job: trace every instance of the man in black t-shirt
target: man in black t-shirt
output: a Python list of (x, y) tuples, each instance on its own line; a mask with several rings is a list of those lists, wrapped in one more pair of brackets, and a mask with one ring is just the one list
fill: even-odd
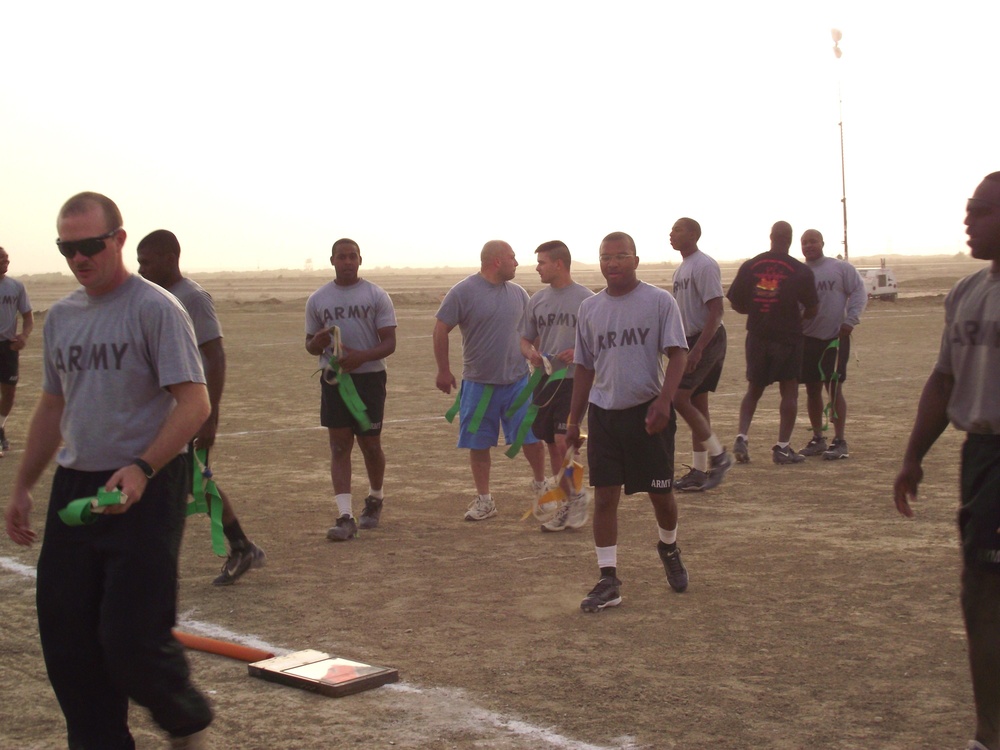
[(735, 441), (733, 453), (739, 463), (749, 463), (748, 440), (749, 428), (759, 400), (767, 386), (778, 381), (781, 398), (778, 442), (772, 449), (772, 459), (777, 464), (797, 463), (805, 460), (788, 445), (797, 415), (798, 379), (801, 367), (803, 340), (802, 319), (815, 317), (818, 301), (813, 273), (807, 266), (789, 255), (792, 238), (792, 228), (787, 222), (779, 221), (773, 225), (770, 236), (771, 249), (743, 263), (726, 296), (735, 311), (748, 316), (745, 346), (748, 388), (740, 407), (739, 433)]

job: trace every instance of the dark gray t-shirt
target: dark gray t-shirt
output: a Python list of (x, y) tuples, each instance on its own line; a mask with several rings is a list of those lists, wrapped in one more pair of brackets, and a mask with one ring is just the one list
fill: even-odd
[(520, 331), (522, 318), (529, 300), (528, 294), (522, 287), (509, 281), (493, 284), (477, 273), (456, 284), (447, 294), (435, 316), (447, 326), (459, 325), (463, 342), (463, 380), (486, 384), (505, 385), (516, 382), (527, 374), (527, 363), (520, 351)]
[[(591, 290), (575, 281), (567, 286), (559, 289), (549, 286), (538, 291), (530, 299), (522, 324), (522, 337), (530, 341), (538, 340), (538, 351), (546, 355), (553, 355), (575, 347), (578, 310), (582, 301), (595, 295)], [(575, 365), (569, 364), (566, 378), (572, 378)]]
[(575, 357), (575, 363), (596, 372), (589, 400), (600, 408), (619, 410), (642, 404), (658, 396), (664, 379), (663, 354), (671, 347), (688, 348), (678, 306), (671, 293), (641, 281), (635, 289), (623, 296), (611, 296), (604, 290), (580, 304)]
[(186, 382), (206, 383), (190, 317), (176, 298), (158, 286), (132, 274), (117, 290), (93, 298), (81, 288), (53, 305), (45, 318), (43, 391), (64, 398), (65, 404), (60, 426), (64, 443), (56, 458), (60, 466), (86, 471), (114, 470), (128, 464), (147, 449), (176, 403), (165, 387)]

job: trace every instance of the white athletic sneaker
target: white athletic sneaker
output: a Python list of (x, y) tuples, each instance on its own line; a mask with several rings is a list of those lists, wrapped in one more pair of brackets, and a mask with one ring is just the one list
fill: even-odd
[(487, 499), (480, 495), (476, 495), (474, 499), (470, 504), (464, 517), (466, 521), (482, 521), (497, 515), (497, 510), (494, 502), (491, 498)]
[(566, 524), (570, 529), (578, 529), (585, 525), (588, 519), (589, 495), (587, 490), (583, 489), (580, 494), (572, 497), (568, 502), (569, 512)]
[(560, 503), (556, 501), (547, 502), (539, 505), (537, 501), (542, 496), (559, 485), (550, 478), (540, 481), (532, 480), (532, 490), (535, 496), (535, 502), (533, 506), (533, 513), (537, 520), (544, 523), (552, 520), (560, 507)]
[(567, 528), (578, 529), (586, 523), (588, 516), (588, 495), (585, 490), (580, 494), (561, 504), (552, 519), (541, 525), (541, 530), (545, 532), (558, 532)]

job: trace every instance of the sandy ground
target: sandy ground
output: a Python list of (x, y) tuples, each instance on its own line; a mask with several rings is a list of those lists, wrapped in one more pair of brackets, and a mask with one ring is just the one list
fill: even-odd
[[(374, 271), (367, 277), (389, 289), (397, 305), (399, 345), (391, 363), (384, 443), (388, 459), (386, 508), (381, 526), (346, 544), (329, 543), (324, 533), (334, 520), (325, 433), (318, 427), (318, 383), (302, 343), (304, 298), (330, 274), (196, 276), (216, 297), (226, 337), (229, 370), (215, 475), (237, 505), (245, 530), (268, 552), (268, 564), (227, 589), (209, 585), (222, 563), (212, 555), (204, 519), (191, 520), (183, 551), (180, 605), (184, 628), (267, 644), (284, 652), (310, 648), (400, 670), (400, 683), (337, 700), (251, 678), (244, 663), (191, 651), (195, 679), (214, 701), (213, 748), (236, 749), (347, 747), (452, 748), (870, 748), (908, 750), (962, 747), (972, 731), (971, 695), (958, 599), (959, 556), (954, 521), (960, 436), (950, 429), (929, 456), (917, 520), (899, 518), (891, 503), (891, 485), (941, 331), (943, 294), (958, 277), (981, 267), (973, 261), (940, 258), (895, 265), (904, 296), (898, 303), (873, 302), (855, 334), (848, 383), (850, 460), (777, 467), (768, 458), (777, 430), (777, 387), (762, 398), (750, 436), (752, 463), (736, 467), (715, 492), (681, 495), (680, 542), (692, 581), (681, 596), (668, 588), (655, 549), (655, 521), (644, 495), (625, 500), (620, 514), (619, 565), (625, 603), (618, 609), (584, 616), (577, 605), (598, 578), (590, 529), (542, 536), (535, 522), (519, 520), (530, 501), (528, 464), (494, 453), (493, 487), (501, 515), (480, 525), (461, 520), (473, 491), (465, 454), (455, 449), (455, 428), (441, 418), (452, 399), (436, 391), (430, 337), (437, 300), (462, 273)], [(0, 539), (0, 597), (5, 625), (0, 643), (0, 747), (44, 749), (65, 747), (63, 720), (45, 675), (38, 642), (32, 574), (39, 547), (20, 548)], [(727, 310), (730, 345), (726, 371), (712, 403), (715, 431), (731, 446), (743, 387), (743, 318)], [(19, 401), (7, 428), (14, 450), (0, 462), (0, 492), (6, 499), (40, 378), (40, 339), (24, 353)], [(26, 280), (39, 312), (70, 287), (69, 281)], [(138, 706), (131, 715), (139, 748), (163, 747), (166, 742)], [(41, 530), (51, 472), (36, 491), (35, 526)], [(640, 265), (640, 278), (665, 284), (672, 268)], [(793, 448), (809, 440), (803, 391)], [(689, 431), (680, 424), (676, 464), (690, 462)], [(368, 488), (356, 454), (356, 510)], [(537, 276), (526, 263), (517, 280), (537, 290)], [(577, 278), (597, 289), (600, 278), (591, 268)], [(457, 331), (453, 336), (453, 367), (459, 369)]]

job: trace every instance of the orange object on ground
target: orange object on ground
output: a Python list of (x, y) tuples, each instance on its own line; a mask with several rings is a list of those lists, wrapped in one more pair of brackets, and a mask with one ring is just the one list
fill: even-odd
[(273, 653), (264, 650), (212, 638), (190, 634), (175, 629), (173, 633), (174, 637), (187, 648), (215, 654), (247, 662), (255, 662), (275, 657)]

